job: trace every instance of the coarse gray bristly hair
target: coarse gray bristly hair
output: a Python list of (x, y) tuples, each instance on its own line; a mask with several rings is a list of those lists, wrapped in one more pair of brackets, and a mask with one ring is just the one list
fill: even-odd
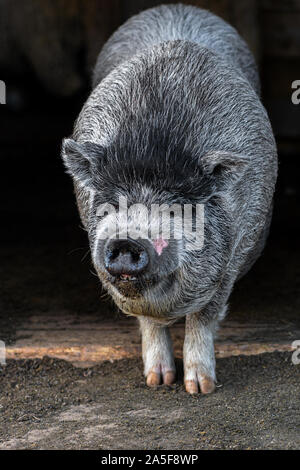
[[(206, 192), (206, 236), (208, 248), (194, 255), (181, 253), (181, 264), (174, 292), (168, 297), (158, 290), (149, 292), (146, 304), (159, 315), (168, 315), (175, 318), (203, 308), (210, 317), (221, 317), (235, 280), (249, 269), (262, 250), (268, 231), (272, 209), (272, 201), (277, 172), (277, 156), (274, 138), (267, 114), (259, 99), (259, 81), (254, 60), (245, 43), (234, 29), (215, 15), (195, 7), (178, 4), (153, 8), (132, 18), (117, 30), (102, 49), (95, 68), (93, 83), (95, 87), (77, 119), (72, 140), (65, 141), (62, 154), (67, 168), (75, 181), (78, 203), (83, 221), (89, 233), (91, 246), (95, 243), (95, 206), (104, 194), (108, 200), (127, 191), (132, 201), (140, 202), (143, 187), (148, 184), (154, 195), (165, 188), (176, 188), (176, 194), (193, 193), (193, 201), (203, 202), (203, 192)], [(186, 179), (182, 159), (188, 160), (204, 175), (197, 185), (194, 178)], [(127, 313), (141, 313), (142, 308), (131, 301), (114, 297), (119, 306)], [(153, 173), (158, 175), (150, 181), (142, 178)], [(139, 165), (148, 171), (139, 173)], [(162, 155), (168, 156), (167, 164)], [(163, 175), (161, 179), (155, 168)]]

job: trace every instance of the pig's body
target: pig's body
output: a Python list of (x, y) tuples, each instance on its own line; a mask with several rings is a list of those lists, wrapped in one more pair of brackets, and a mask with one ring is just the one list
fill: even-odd
[[(259, 99), (259, 82), (254, 61), (247, 47), (235, 30), (220, 19), (204, 10), (178, 4), (154, 8), (132, 18), (113, 35), (100, 53), (94, 73), (94, 90), (85, 104), (76, 124), (72, 140), (65, 140), (63, 151), (65, 163), (74, 180), (81, 217), (89, 233), (93, 261), (101, 279), (119, 307), (126, 313), (139, 316), (143, 339), (143, 356), (148, 385), (174, 381), (175, 370), (167, 323), (186, 315), (186, 336), (184, 348), (185, 388), (193, 394), (200, 387), (204, 393), (214, 390), (215, 368), (213, 337), (218, 321), (225, 316), (227, 301), (236, 279), (246, 272), (261, 253), (269, 227), (277, 169), (276, 147), (268, 117)], [(105, 264), (103, 252), (109, 248), (98, 239), (96, 209), (103, 202), (115, 203), (120, 195), (126, 196), (129, 204), (142, 203), (148, 207), (152, 204), (201, 203), (205, 205), (205, 220), (204, 245), (202, 250), (186, 252), (185, 241), (166, 243), (159, 253), (152, 239), (145, 241), (143, 248), (151, 261), (136, 278), (141, 284), (134, 295), (124, 282), (125, 267), (121, 277), (111, 275), (111, 266)], [(108, 224), (109, 219), (104, 217), (101, 223)]]

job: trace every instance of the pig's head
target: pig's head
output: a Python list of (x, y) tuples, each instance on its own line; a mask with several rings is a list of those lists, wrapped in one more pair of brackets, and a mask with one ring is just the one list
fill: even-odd
[(212, 298), (221, 282), (231, 255), (235, 235), (232, 220), (232, 203), (236, 189), (247, 165), (247, 159), (239, 155), (221, 151), (211, 151), (199, 156), (191, 155), (184, 149), (161, 143), (136, 147), (125, 142), (118, 142), (106, 148), (96, 143), (64, 139), (62, 153), (67, 172), (73, 177), (81, 216), (88, 233), (93, 263), (101, 281), (122, 311), (127, 314), (148, 316), (164, 323), (203, 308)]

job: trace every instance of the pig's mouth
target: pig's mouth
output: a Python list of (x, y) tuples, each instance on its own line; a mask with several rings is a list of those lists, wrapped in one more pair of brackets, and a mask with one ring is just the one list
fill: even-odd
[(142, 277), (125, 274), (122, 274), (118, 276), (111, 276), (108, 281), (119, 291), (119, 293), (125, 297), (135, 298), (136, 297), (141, 297), (146, 289), (151, 287), (158, 283), (159, 279), (155, 276), (147, 277)]
[(98, 272), (100, 278), (103, 282), (106, 288), (114, 287), (122, 296), (134, 299), (134, 298), (143, 297), (146, 290), (153, 287), (157, 285), (165, 279), (160, 276), (156, 275), (142, 276), (136, 276), (128, 274), (121, 274), (117, 276), (113, 276), (106, 272)]
[(121, 274), (119, 277), (119, 281), (129, 282), (136, 281), (137, 281), (137, 277), (132, 275), (126, 274)]

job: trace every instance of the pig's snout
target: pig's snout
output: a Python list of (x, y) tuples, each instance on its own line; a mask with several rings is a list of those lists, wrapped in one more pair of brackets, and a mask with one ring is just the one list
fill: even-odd
[(142, 243), (132, 239), (120, 240), (113, 239), (115, 240), (109, 240), (105, 248), (105, 268), (111, 275), (127, 279), (140, 275), (146, 271), (150, 260), (150, 254), (146, 246)]
[(133, 239), (129, 237), (121, 239), (111, 238), (98, 245), (97, 250), (97, 259), (96, 264), (100, 279), (104, 281), (105, 286), (109, 287), (113, 286), (113, 295), (116, 291), (124, 297), (135, 299), (148, 295), (150, 289), (157, 287), (161, 282), (165, 293), (172, 283), (174, 278), (170, 276), (178, 267), (178, 248), (177, 243), (170, 243), (158, 250), (154, 242), (149, 239), (143, 238)]

